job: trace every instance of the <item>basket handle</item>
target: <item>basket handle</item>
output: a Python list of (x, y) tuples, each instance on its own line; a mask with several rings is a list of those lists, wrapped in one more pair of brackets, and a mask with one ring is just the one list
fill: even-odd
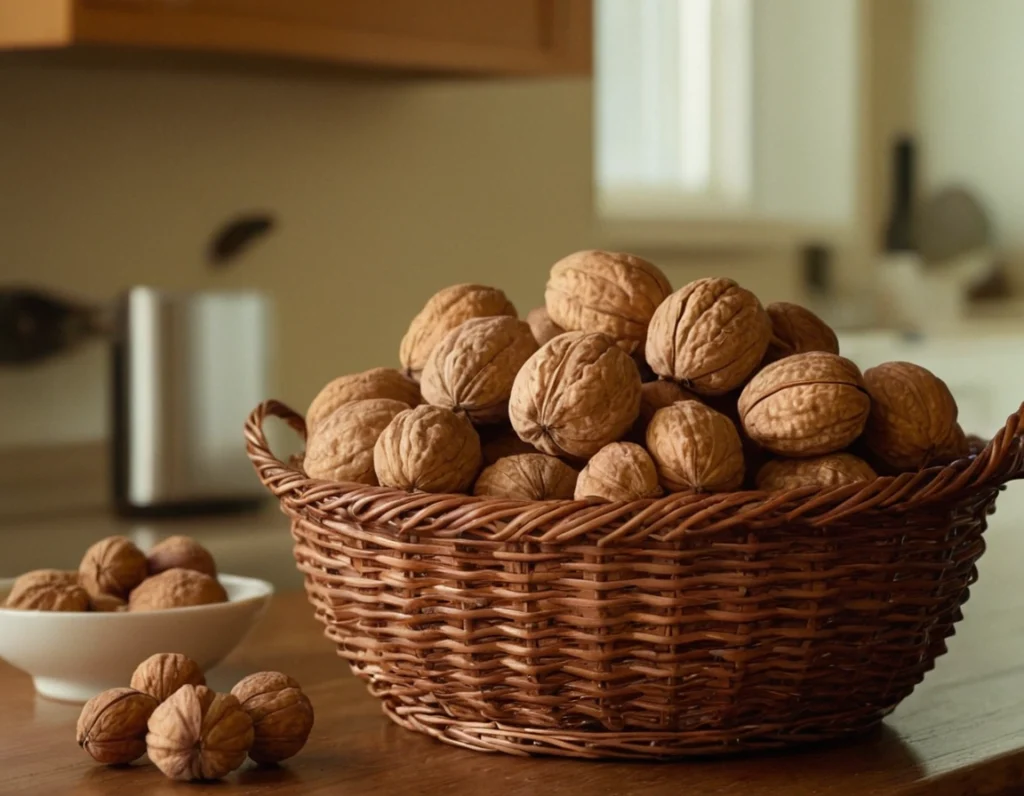
[(305, 440), (307, 435), (304, 417), (279, 401), (271, 399), (263, 402), (254, 409), (247, 419), (244, 428), (247, 453), (261, 480), (277, 496), (298, 486), (313, 483), (308, 477), (300, 471), (278, 459), (271, 451), (263, 427), (266, 417), (276, 417), (283, 420)]

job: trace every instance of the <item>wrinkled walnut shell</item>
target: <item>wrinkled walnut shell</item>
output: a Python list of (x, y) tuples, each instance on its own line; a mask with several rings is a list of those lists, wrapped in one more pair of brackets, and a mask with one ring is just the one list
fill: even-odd
[(434, 347), (448, 332), (471, 318), (499, 316), (518, 316), (516, 309), (500, 289), (472, 284), (461, 284), (442, 289), (432, 296), (421, 311), (415, 316), (401, 342), (400, 359), (403, 369), (408, 376), (418, 380)]
[(114, 688), (96, 695), (85, 704), (77, 722), (77, 743), (98, 762), (108, 765), (120, 765), (130, 763), (145, 754), (147, 723), (158, 703), (152, 696), (129, 688)]
[(371, 399), (388, 399), (406, 403), (410, 408), (422, 402), (418, 384), (396, 369), (381, 367), (357, 373), (338, 377), (327, 384), (313, 400), (306, 413), (307, 433), (311, 433), (318, 424), (342, 405), (355, 401)]
[(690, 490), (712, 492), (732, 491), (740, 487), (745, 477), (744, 457), (739, 433), (733, 423), (724, 415), (697, 401), (682, 401), (656, 411), (647, 430), (647, 447), (656, 465), (661, 484), (671, 493)]
[(645, 350), (647, 363), (660, 377), (677, 381), (700, 395), (713, 396), (725, 394), (739, 386), (750, 376), (762, 361), (772, 336), (771, 321), (756, 296), (727, 278), (707, 278), (692, 282), (668, 297), (658, 308), (651, 321)]
[(122, 598), (112, 595), (104, 594), (89, 595), (89, 610), (96, 612), (119, 612), (127, 609), (127, 601)]
[(899, 470), (916, 470), (948, 457), (951, 446), (956, 449), (957, 405), (945, 382), (923, 367), (905, 362), (889, 362), (870, 369), (864, 373), (864, 381), (871, 398), (871, 410), (865, 431), (864, 440), (872, 455), (889, 467)]
[(464, 492), (468, 490), (480, 469), (482, 456), (479, 437), (467, 418), (450, 410), (430, 405), (422, 405), (398, 414), (380, 435), (374, 449), (374, 468), (380, 484), (398, 489), (439, 493)]
[(487, 467), (502, 458), (520, 454), (539, 452), (536, 448), (522, 440), (519, 437), (511, 427), (503, 426), (484, 426), (479, 431), (483, 463)]
[(367, 399), (346, 403), (320, 422), (308, 435), (303, 467), (308, 476), (333, 481), (359, 483), (374, 486), (378, 484), (373, 462), (374, 448), (382, 432), (398, 414), (411, 408), (406, 404), (390, 399)]
[(216, 564), (212, 555), (207, 549), (190, 537), (182, 535), (175, 535), (166, 538), (154, 546), (147, 554), (148, 570), (151, 576), (173, 568), (182, 568), (201, 572), (215, 578), (217, 574)]
[(654, 381), (643, 383), (641, 387), (641, 397), (639, 414), (634, 424), (631, 435), (641, 442), (645, 440), (646, 431), (651, 419), (656, 411), (677, 402), (687, 400), (700, 400), (697, 395), (683, 388), (674, 382), (660, 379)]
[(835, 354), (839, 353), (838, 339), (834, 331), (814, 313), (800, 305), (784, 302), (777, 302), (769, 305), (766, 309), (772, 324), (772, 337), (766, 357), (769, 362), (777, 360), (794, 354), (821, 351)]
[(129, 599), (129, 610), (133, 612), (157, 610), (203, 605), (226, 602), (228, 598), (223, 586), (216, 579), (202, 573), (191, 570), (177, 568), (171, 569), (147, 579), (132, 592)]
[(141, 662), (132, 675), (130, 684), (132, 688), (155, 698), (158, 703), (162, 703), (184, 685), (206, 685), (205, 677), (198, 664), (184, 655), (177, 653), (158, 653)]
[(314, 714), (312, 705), (295, 680), (279, 672), (260, 672), (248, 676), (238, 683), (231, 691), (251, 718), (254, 730), (254, 740), (249, 753), (250, 758), (259, 764), (273, 764), (289, 758), (298, 753), (305, 744), (314, 724)]
[(757, 473), (756, 484), (758, 489), (768, 491), (784, 491), (809, 486), (825, 488), (845, 485), (858, 482), (874, 480), (877, 476), (873, 469), (862, 459), (850, 453), (837, 453), (809, 459), (780, 459), (767, 462)]
[(242, 765), (254, 739), (252, 720), (234, 695), (216, 693), (204, 686), (184, 685), (155, 709), (149, 719), (146, 743), (149, 759), (168, 777), (175, 780), (208, 780), (219, 779)]
[(528, 453), (503, 458), (483, 470), (474, 485), (473, 494), (478, 496), (499, 497), (523, 500), (572, 499), (578, 475), (577, 471), (555, 457), (540, 453)]
[(51, 569), (29, 571), (15, 580), (3, 607), (14, 609), (71, 612), (89, 611), (89, 595), (78, 583), (78, 573)]
[(421, 377), (421, 387), (424, 400), (433, 405), (464, 413), (476, 424), (500, 423), (508, 419), (508, 401), (516, 374), (529, 357), (538, 349), (529, 326), (515, 317), (498, 317), (470, 319), (446, 334), (435, 347), (427, 361)]
[(574, 253), (555, 263), (551, 270), (545, 293), (546, 308), (551, 320), (564, 330), (600, 333), (611, 338), (628, 354), (643, 346), (651, 318), (656, 309), (671, 291), (671, 285), (659, 268), (647, 261), (630, 254), (589, 250)]
[(96, 542), (86, 551), (79, 568), (79, 576), (81, 584), (90, 594), (110, 594), (123, 599), (148, 576), (148, 564), (145, 554), (130, 540), (122, 536), (111, 536)]
[(581, 459), (588, 458), (608, 443), (620, 439), (630, 428), (639, 412), (641, 382), (635, 362), (609, 338), (603, 335), (578, 332), (568, 332), (547, 343), (529, 359), (516, 376), (509, 405), (509, 413), (513, 428), (521, 438), (544, 453)]
[(536, 341), (539, 346), (543, 345), (558, 335), (563, 334), (566, 330), (559, 326), (551, 320), (550, 316), (547, 311), (546, 307), (536, 307), (527, 314), (526, 321), (529, 325)]
[(813, 457), (844, 449), (860, 435), (867, 420), (871, 404), (860, 372), (852, 362), (837, 355), (821, 352), (809, 352), (788, 357), (766, 366), (745, 387), (739, 399), (738, 410), (745, 432), (755, 443), (776, 454), (794, 457)]
[(657, 497), (663, 493), (654, 461), (644, 448), (637, 444), (626, 442), (616, 442), (605, 446), (592, 457), (579, 475), (574, 495), (577, 500), (595, 497), (614, 502)]

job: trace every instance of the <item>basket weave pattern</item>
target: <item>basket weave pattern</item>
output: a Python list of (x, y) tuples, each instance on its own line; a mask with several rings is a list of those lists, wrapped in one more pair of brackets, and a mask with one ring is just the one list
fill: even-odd
[(623, 504), (576, 501), (527, 502), (453, 495), (430, 495), (314, 480), (270, 454), (262, 428), (266, 416), (278, 416), (304, 434), (301, 416), (270, 400), (254, 410), (246, 426), (249, 456), (291, 521), (296, 561), (325, 632), (395, 722), (452, 743), (479, 750), (586, 757), (654, 758), (768, 748), (853, 734), (875, 725), (909, 694), (942, 653), (975, 577), (987, 519), (1001, 484), (1024, 474), (1020, 411), (980, 454), (952, 465), (819, 492), (805, 488), (783, 493), (680, 494)]

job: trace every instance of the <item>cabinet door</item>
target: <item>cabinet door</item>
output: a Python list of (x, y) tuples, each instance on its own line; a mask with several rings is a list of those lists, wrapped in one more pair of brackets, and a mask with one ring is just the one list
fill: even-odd
[(588, 73), (590, 68), (591, 13), (590, 0), (76, 0), (75, 39), (83, 42), (274, 55), (397, 69), (489, 73)]

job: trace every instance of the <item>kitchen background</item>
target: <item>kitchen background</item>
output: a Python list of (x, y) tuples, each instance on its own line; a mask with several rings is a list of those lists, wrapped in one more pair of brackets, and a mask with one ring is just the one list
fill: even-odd
[[(251, 41), (234, 49), (199, 21), (168, 37), (181, 49), (218, 49), (218, 55), (174, 52), (147, 45), (162, 36), (112, 24), (123, 15), (188, 13), (198, 2), (169, 10), (157, 3), (0, 1), (0, 131), (0, 281), (3, 287), (30, 286), (86, 302), (107, 302), (137, 283), (180, 291), (256, 288), (272, 300), (269, 393), (300, 409), (334, 375), (397, 362), (398, 343), (409, 319), (436, 288), (467, 280), (502, 287), (522, 313), (542, 302), (546, 271), (560, 256), (588, 246), (632, 250), (660, 264), (675, 286), (709, 273), (733, 277), (767, 301), (809, 301), (840, 328), (846, 350), (863, 366), (903, 356), (923, 362), (952, 383), (967, 429), (990, 434), (1024, 397), (1018, 350), (1024, 319), (1013, 289), (1024, 282), (1024, 181), (1018, 151), (1024, 132), (1024, 113), (1011, 88), (1023, 65), (1024, 5), (1014, 0), (772, 0), (756, 4), (742, 0), (596, 0), (596, 77), (581, 58), (523, 70), (512, 59), (446, 69), (445, 21), (432, 21), (429, 64), (417, 66), (414, 47), (397, 70), (370, 57), (253, 58)], [(33, 366), (0, 367), (0, 530), (29, 528), (34, 533), (0, 535), (0, 577), (36, 566), (73, 566), (85, 543), (118, 527), (151, 539), (181, 529), (205, 539), (226, 568), (294, 584), (283, 521), (271, 511), (227, 519), (118, 522), (108, 512), (109, 344), (101, 338)], [(883, 245), (893, 214), (893, 146), (908, 135), (915, 145), (918, 200), (954, 184), (973, 192), (991, 223), (970, 241), (971, 269), (999, 263), (1006, 279), (993, 282), (998, 299), (956, 310), (913, 339), (888, 330), (919, 330), (877, 297), (889, 289)], [(273, 228), (222, 268), (209, 266), (209, 240), (227, 221), (253, 212), (272, 216)], [(514, 2), (494, 2), (492, 22), (478, 14), (459, 28), (460, 2), (445, 1), (458, 35), (495, 41)], [(589, 35), (582, 1), (527, 4), (546, 22)], [(287, 38), (328, 18), (330, 3), (308, 1), (291, 7)], [(71, 8), (82, 29), (64, 19), (57, 34), (34, 28), (48, 7)], [(286, 16), (270, 1), (253, 6), (270, 27)], [(701, 117), (708, 140), (694, 149), (686, 124)], [(919, 278), (953, 284), (952, 268), (936, 267)], [(234, 4), (221, 0), (205, 6), (230, 18)], [(109, 12), (110, 42), (96, 21)], [(26, 539), (51, 534), (45, 551)]]

